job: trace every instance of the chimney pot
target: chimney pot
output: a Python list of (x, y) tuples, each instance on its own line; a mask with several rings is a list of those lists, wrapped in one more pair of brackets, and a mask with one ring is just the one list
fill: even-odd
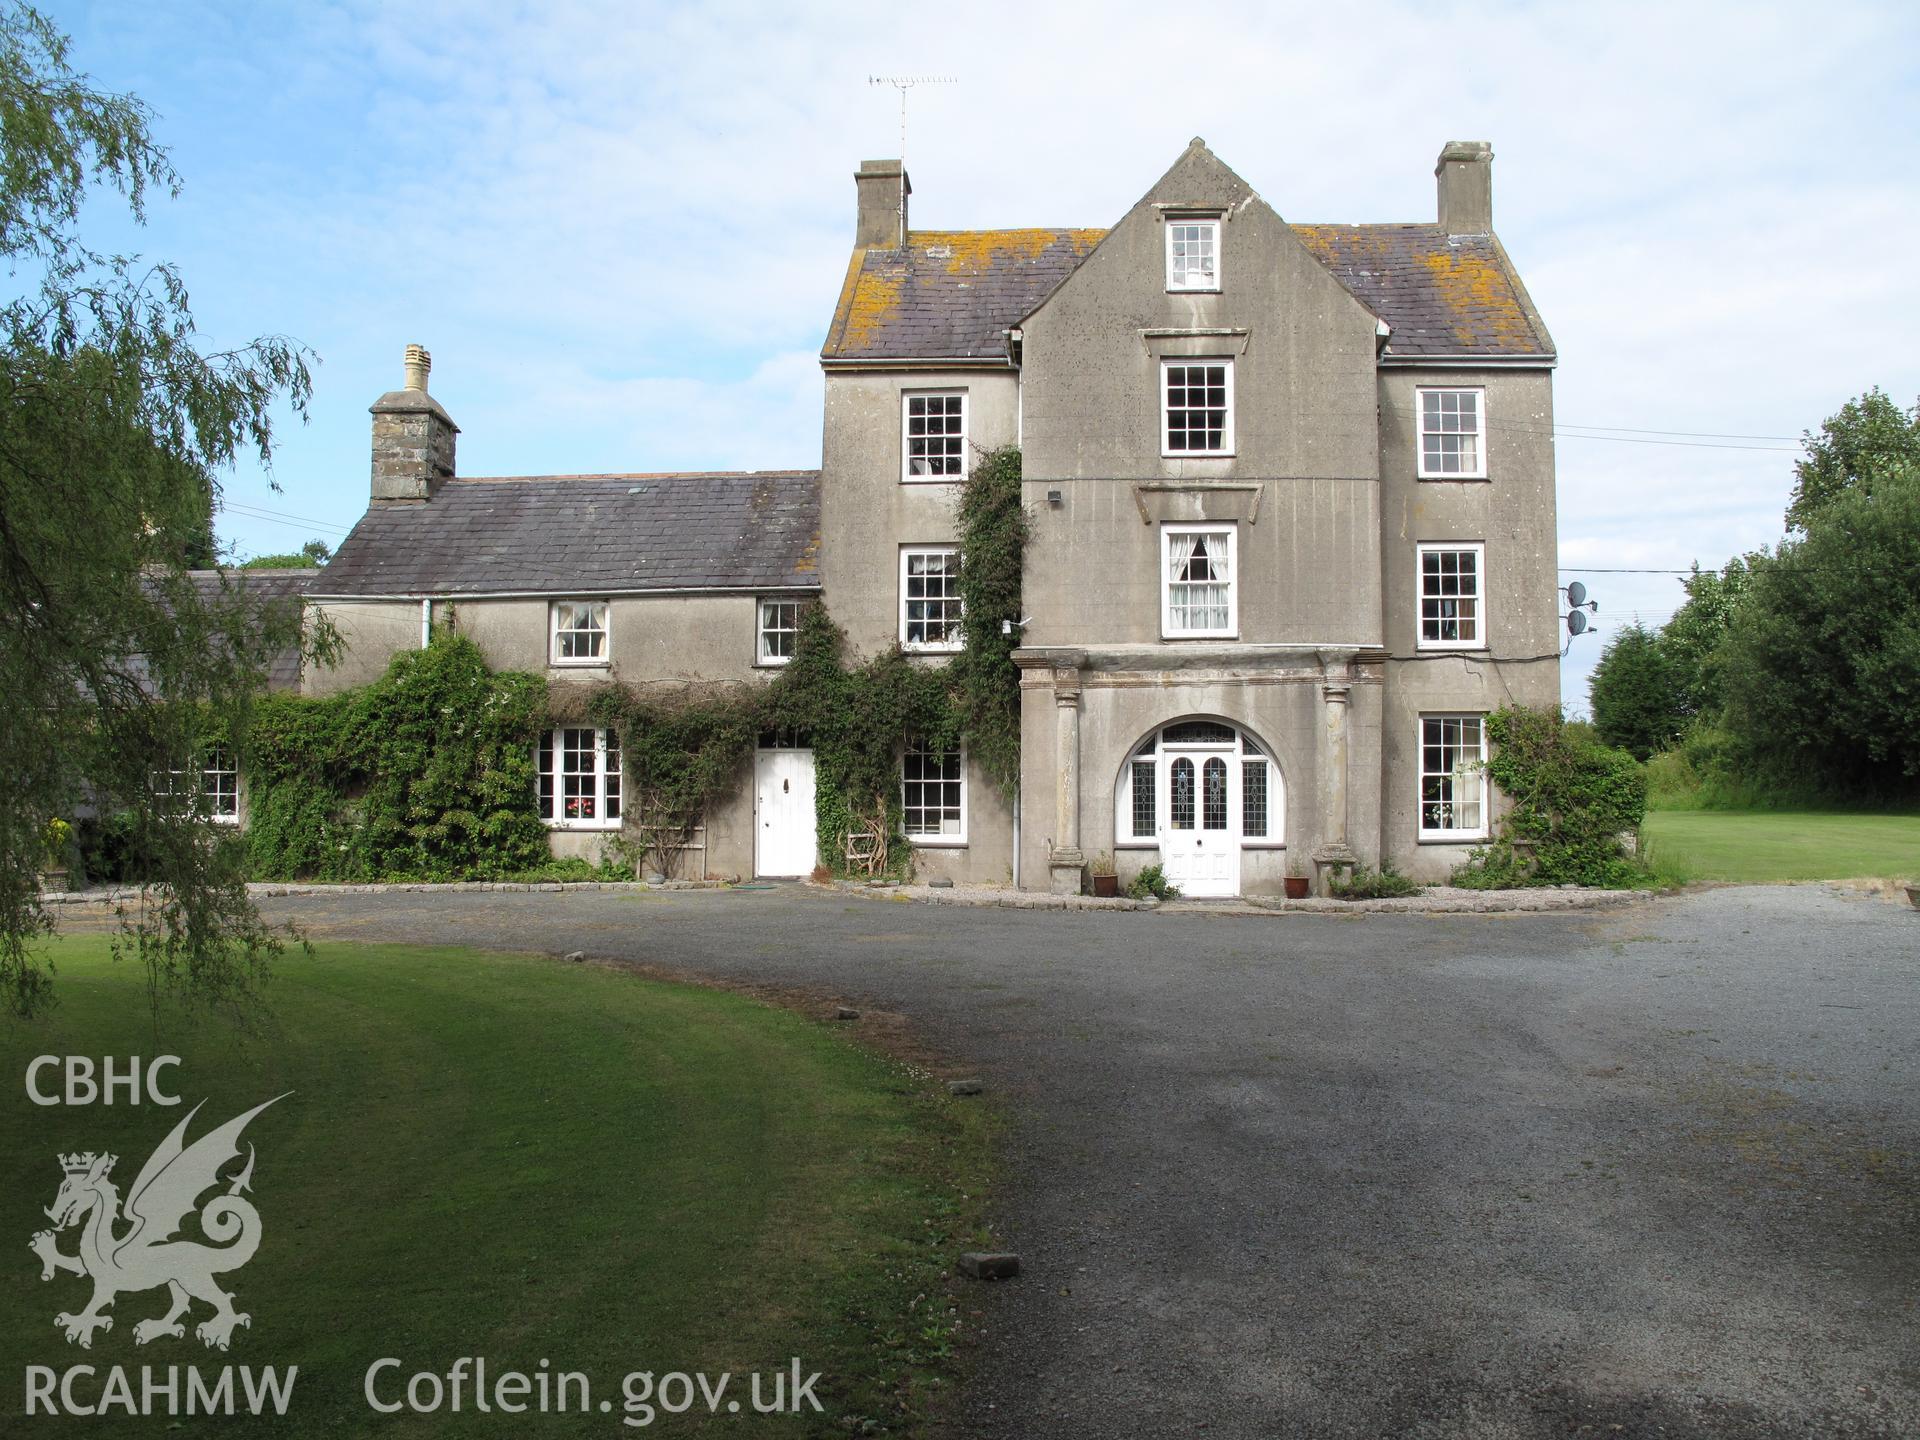
[(1449, 236), (1487, 235), (1492, 232), (1491, 201), (1491, 165), (1493, 154), (1491, 144), (1485, 141), (1449, 141), (1443, 147), (1435, 168), (1438, 194), (1438, 225)]
[(858, 221), (856, 245), (865, 248), (899, 249), (905, 244), (908, 231), (908, 198), (911, 193), (911, 184), (900, 159), (864, 160), (855, 175), (858, 197)]
[(426, 392), (431, 365), (431, 354), (420, 344), (408, 344), (405, 353), (405, 370), (404, 389)]

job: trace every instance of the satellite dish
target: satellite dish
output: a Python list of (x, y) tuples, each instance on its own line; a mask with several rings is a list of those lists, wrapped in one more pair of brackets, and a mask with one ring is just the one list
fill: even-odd
[(1569, 612), (1566, 617), (1567, 627), (1570, 636), (1579, 636), (1587, 631), (1589, 623), (1587, 614), (1583, 610), (1575, 609)]
[(1587, 590), (1583, 583), (1576, 580), (1566, 587), (1566, 596), (1570, 606), (1577, 607), (1584, 605), (1587, 600)]

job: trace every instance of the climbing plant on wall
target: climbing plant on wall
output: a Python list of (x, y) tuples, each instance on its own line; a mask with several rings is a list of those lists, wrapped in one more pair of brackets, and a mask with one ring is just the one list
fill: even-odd
[(250, 872), (260, 878), (459, 880), (531, 870), (548, 860), (546, 833), (538, 814), (534, 743), (548, 716), (545, 679), (533, 674), (492, 672), (472, 640), (442, 629), (423, 650), (398, 653), (380, 681), (325, 699), (277, 695), (261, 702), (247, 732), (242, 762), (248, 788), (247, 842)]
[(958, 514), (963, 562), (960, 579), (965, 647), (952, 663), (961, 727), (973, 759), (1011, 798), (1018, 789), (1020, 762), (1020, 716), (1019, 673), (1011, 655), (1021, 642), (1024, 553), (1032, 531), (1022, 500), (1021, 452), (1010, 445), (983, 455), (960, 492)]

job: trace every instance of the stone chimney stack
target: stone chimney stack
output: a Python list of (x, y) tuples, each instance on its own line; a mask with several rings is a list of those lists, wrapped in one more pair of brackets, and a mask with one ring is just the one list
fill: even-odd
[(1450, 236), (1488, 235), (1492, 232), (1491, 203), (1491, 144), (1484, 141), (1449, 141), (1443, 147), (1436, 166), (1439, 227)]
[(904, 245), (908, 229), (908, 198), (911, 193), (910, 181), (900, 160), (864, 160), (855, 175), (858, 192), (858, 226), (855, 245), (870, 248), (897, 249)]
[(403, 388), (385, 393), (373, 404), (371, 501), (377, 505), (428, 501), (439, 484), (455, 474), (455, 439), (459, 430), (443, 407), (428, 394), (427, 386), (431, 363), (430, 354), (419, 344), (410, 344), (405, 351), (405, 378)]

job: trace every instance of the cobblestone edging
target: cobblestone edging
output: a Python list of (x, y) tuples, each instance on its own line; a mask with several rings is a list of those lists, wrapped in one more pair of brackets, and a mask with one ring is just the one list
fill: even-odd
[[(669, 880), (651, 883), (636, 881), (548, 882), (457, 882), (443, 883), (409, 882), (351, 884), (322, 884), (251, 882), (245, 888), (254, 898), (351, 894), (471, 892), (504, 892), (508, 893), (602, 891), (629, 893), (728, 889), (727, 882)], [(40, 895), (43, 905), (65, 905), (133, 901), (142, 898), (144, 891), (136, 886), (75, 892), (51, 892)]]
[(980, 908), (985, 907), (1026, 909), (1128, 911), (1158, 909), (1161, 902), (1120, 897), (1058, 896), (1043, 892), (1023, 891), (995, 887), (951, 888), (904, 884), (871, 885), (857, 883), (837, 882), (816, 887), (873, 899)]
[(1394, 899), (1350, 901), (1326, 898), (1291, 900), (1275, 897), (1245, 897), (1237, 899), (1159, 901), (1069, 896), (995, 888), (941, 888), (913, 885), (874, 886), (840, 883), (827, 888), (875, 899), (977, 907), (1066, 910), (1158, 910), (1170, 913), (1253, 915), (1292, 913), (1347, 915), (1373, 913), (1509, 913), (1560, 911), (1618, 907), (1646, 897), (1643, 891), (1569, 889), (1469, 890), (1452, 887), (1431, 887), (1424, 895)]

